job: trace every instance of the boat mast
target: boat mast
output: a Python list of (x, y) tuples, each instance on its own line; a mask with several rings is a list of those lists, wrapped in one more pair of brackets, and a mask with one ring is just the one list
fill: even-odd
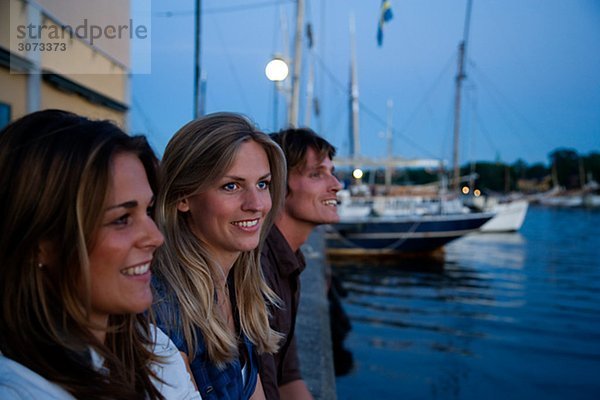
[(294, 42), (294, 56), (293, 63), (294, 61), (292, 76), (292, 86), (290, 107), (289, 114), (289, 126), (294, 127), (298, 126), (299, 103), (300, 87), (300, 71), (302, 63), (301, 56), (302, 58), (302, 41), (304, 18), (304, 0), (296, 0), (297, 4), (296, 17), (296, 22)]
[(456, 193), (459, 187), (460, 181), (460, 172), (458, 151), (459, 147), (460, 118), (462, 82), (466, 77), (465, 72), (464, 61), (466, 57), (467, 42), (469, 33), (470, 18), (472, 5), (472, 0), (467, 0), (467, 5), (463, 40), (460, 42), (458, 50), (458, 71), (455, 80), (456, 87), (455, 92), (454, 123), (453, 150), (453, 169), (452, 190)]
[(194, 44), (195, 42), (194, 65), (194, 96), (193, 113), (194, 119), (197, 118), (203, 114), (203, 103), (204, 97), (200, 95), (202, 94), (201, 61), (201, 12), (202, 4), (201, 0), (196, 0), (195, 13), (195, 37)]
[(356, 61), (355, 25), (354, 15), (351, 13), (349, 26), (350, 30), (351, 50), (350, 82), (350, 139), (350, 158), (358, 158), (360, 153), (359, 130), (359, 102), (358, 98), (359, 94)]
[(390, 193), (392, 181), (393, 164), (393, 141), (392, 120), (393, 100), (388, 98), (387, 103), (387, 124), (385, 136), (387, 146), (387, 160), (385, 170), (385, 179), (386, 193)]

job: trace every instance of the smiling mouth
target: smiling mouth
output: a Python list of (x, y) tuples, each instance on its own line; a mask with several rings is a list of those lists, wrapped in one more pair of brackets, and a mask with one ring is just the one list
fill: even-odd
[(337, 207), (338, 203), (337, 199), (331, 199), (327, 200), (324, 200), (322, 203), (327, 206), (332, 206)]
[(233, 225), (244, 228), (250, 228), (255, 226), (259, 223), (259, 219), (252, 219), (254, 220), (249, 220), (234, 222), (232, 222)]
[(121, 271), (122, 274), (128, 276), (136, 276), (143, 275), (149, 271), (150, 267), (150, 262), (144, 264), (128, 268), (125, 269)]

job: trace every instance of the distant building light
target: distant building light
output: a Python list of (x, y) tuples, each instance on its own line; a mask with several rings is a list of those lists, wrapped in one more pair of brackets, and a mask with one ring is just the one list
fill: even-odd
[(363, 176), (364, 175), (362, 170), (358, 168), (357, 168), (352, 172), (352, 176), (356, 179), (361, 179)]

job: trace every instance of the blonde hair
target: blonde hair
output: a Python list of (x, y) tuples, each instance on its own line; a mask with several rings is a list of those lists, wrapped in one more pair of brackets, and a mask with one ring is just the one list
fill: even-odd
[[(165, 245), (157, 251), (154, 267), (158, 280), (167, 286), (167, 299), (155, 309), (168, 328), (169, 324), (180, 324), (191, 359), (196, 352), (198, 339), (195, 327), (200, 329), (211, 361), (221, 367), (238, 356), (237, 338), (227, 329), (227, 324), (215, 303), (216, 295), (215, 279), (221, 276), (220, 267), (213, 262), (204, 245), (193, 233), (189, 224), (188, 215), (177, 210), (178, 203), (192, 194), (203, 192), (229, 170), (241, 145), (248, 141), (255, 141), (265, 150), (269, 163), (271, 175), (270, 195), (272, 200), (272, 207), (260, 232), (260, 243), (262, 244), (277, 212), (282, 207), (285, 194), (286, 167), (282, 151), (267, 135), (257, 130), (247, 118), (233, 113), (216, 113), (190, 122), (179, 130), (168, 143), (161, 164), (159, 178), (159, 191), (156, 203), (156, 217), (165, 237)], [(259, 353), (276, 351), (281, 336), (270, 328), (266, 303), (276, 304), (278, 299), (265, 283), (260, 266), (260, 246), (254, 250), (241, 253), (233, 266), (236, 301), (241, 329), (256, 347)], [(174, 320), (176, 314), (168, 309), (173, 302), (177, 302), (180, 309), (179, 320)]]

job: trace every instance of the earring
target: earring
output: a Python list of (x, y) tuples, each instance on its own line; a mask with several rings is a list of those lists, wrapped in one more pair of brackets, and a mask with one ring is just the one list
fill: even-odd
[(38, 262), (37, 266), (40, 270), (41, 269), (45, 266), (40, 262)]

